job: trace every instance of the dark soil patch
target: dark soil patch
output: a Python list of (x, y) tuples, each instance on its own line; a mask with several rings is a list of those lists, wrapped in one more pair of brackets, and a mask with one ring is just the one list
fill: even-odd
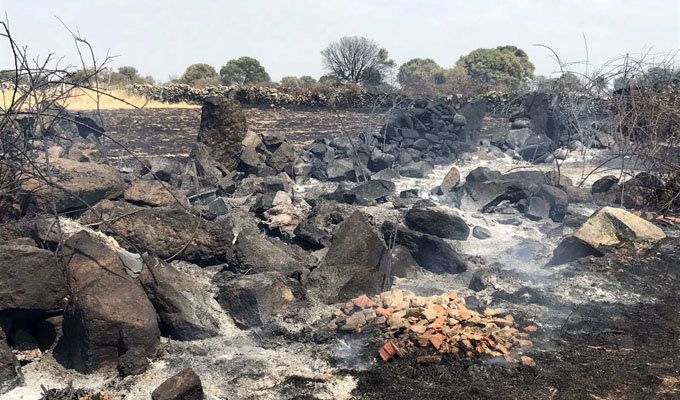
[[(162, 156), (187, 157), (195, 142), (200, 124), (201, 108), (151, 108), (141, 109), (101, 110), (108, 135), (140, 156), (157, 155)], [(382, 115), (377, 113), (343, 110), (337, 113), (324, 109), (245, 108), (249, 129), (256, 132), (271, 131), (282, 131), (288, 134), (294, 143), (301, 143), (322, 137), (332, 137), (344, 132), (355, 136), (368, 129), (375, 130), (379, 129)], [(110, 140), (105, 139), (110, 155), (116, 157), (130, 158), (129, 154)]]
[(614, 254), (598, 259), (590, 259), (576, 265), (577, 271), (595, 271), (608, 276), (634, 291), (657, 299), (653, 304), (643, 303), (632, 305), (604, 303), (591, 303), (577, 307), (558, 329), (541, 332), (536, 339), (538, 346), (525, 352), (537, 362), (536, 368), (486, 359), (469, 360), (450, 357), (437, 364), (418, 364), (413, 356), (387, 363), (379, 362), (369, 371), (353, 372), (359, 382), (355, 394), (362, 399), (577, 399), (680, 399), (680, 272), (680, 244), (677, 239), (667, 239), (653, 248), (640, 252), (633, 249), (620, 249)]

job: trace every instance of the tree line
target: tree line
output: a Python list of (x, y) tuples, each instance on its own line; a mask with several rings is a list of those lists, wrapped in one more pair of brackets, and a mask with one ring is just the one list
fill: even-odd
[[(450, 68), (444, 68), (429, 58), (413, 58), (397, 68), (395, 62), (390, 58), (388, 50), (372, 40), (362, 36), (347, 36), (331, 43), (321, 51), (322, 63), (326, 73), (318, 82), (325, 83), (347, 82), (367, 86), (393, 86), (397, 84), (403, 89), (421, 93), (433, 91), (450, 92), (479, 91), (491, 88), (504, 91), (513, 91), (519, 89), (534, 72), (534, 67), (525, 52), (514, 46), (502, 46), (490, 49), (477, 49), (462, 57)], [(271, 81), (269, 74), (257, 59), (248, 56), (228, 61), (219, 71), (207, 63), (191, 64), (177, 81), (196, 86), (207, 86), (216, 84), (233, 85), (255, 85), (266, 84)], [(311, 76), (285, 76), (278, 82), (285, 87), (310, 87), (318, 81)]]
[[(507, 45), (492, 48), (479, 48), (461, 57), (450, 67), (443, 67), (430, 58), (414, 58), (397, 67), (395, 62), (390, 58), (388, 50), (372, 40), (362, 36), (347, 36), (331, 43), (320, 52), (323, 67), (327, 73), (317, 80), (310, 76), (285, 76), (277, 83), (284, 88), (310, 88), (317, 84), (351, 83), (366, 86), (392, 88), (398, 86), (405, 92), (425, 96), (457, 93), (471, 95), (493, 91), (511, 93), (526, 89), (529, 83), (539, 87), (578, 85), (580, 78), (570, 73), (554, 79), (534, 75), (535, 68), (525, 51), (515, 46)], [(189, 65), (181, 76), (173, 81), (199, 87), (222, 85), (265, 85), (272, 84), (270, 76), (258, 59), (247, 56), (230, 60), (217, 71), (211, 64), (199, 63)], [(102, 80), (112, 84), (153, 83), (152, 77), (141, 77), (135, 67), (123, 66), (116, 72), (110, 71)], [(599, 85), (606, 89), (608, 82), (603, 81)], [(83, 76), (92, 76), (86, 71), (81, 71)]]

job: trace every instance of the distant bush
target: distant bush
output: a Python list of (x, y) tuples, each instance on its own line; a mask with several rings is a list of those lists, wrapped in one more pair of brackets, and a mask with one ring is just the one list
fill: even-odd
[(219, 76), (213, 66), (203, 63), (189, 65), (180, 79), (182, 83), (194, 86), (204, 86), (207, 84), (219, 83)]
[(401, 65), (397, 77), (398, 82), (404, 87), (411, 86), (418, 87), (416, 86), (435, 84), (441, 84), (445, 83), (445, 78), (444, 69), (431, 59), (414, 58)]
[(99, 79), (106, 84), (114, 86), (123, 86), (136, 83), (147, 83), (152, 84), (155, 82), (152, 76), (147, 76), (144, 77), (140, 76), (137, 69), (132, 66), (122, 66), (116, 71), (106, 70), (101, 73)]
[(257, 59), (246, 56), (230, 60), (220, 69), (220, 77), (223, 84), (229, 85), (258, 84), (271, 81), (271, 80), (269, 75)]
[(532, 77), (535, 68), (524, 51), (514, 46), (500, 46), (492, 49), (482, 48), (474, 50), (467, 55), (460, 58), (456, 63), (456, 67), (460, 68), (465, 71), (471, 80), (478, 83), (486, 90), (494, 90), (507, 92), (520, 91), (525, 85), (526, 79)]

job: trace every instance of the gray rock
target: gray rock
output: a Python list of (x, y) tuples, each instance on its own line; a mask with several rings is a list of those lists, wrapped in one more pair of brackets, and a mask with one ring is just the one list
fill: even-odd
[(130, 351), (137, 351), (138, 357), (154, 357), (159, 341), (159, 331), (156, 312), (137, 280), (128, 275), (117, 253), (87, 231), (82, 231), (68, 238), (65, 244), (64, 257), (67, 262), (67, 274), (71, 296), (64, 312), (63, 327), (63, 336), (55, 350), (55, 357), (67, 366), (86, 373), (101, 368), (111, 368), (116, 367), (119, 357)]
[[(463, 272), (467, 270), (467, 264), (458, 254), (453, 247), (442, 239), (436, 236), (412, 231), (402, 227), (398, 227), (393, 223), (387, 221), (383, 224), (381, 229), (387, 243), (395, 243), (404, 246), (411, 254), (418, 264), (425, 269), (438, 274), (447, 273), (455, 274)], [(396, 238), (392, 238), (396, 233)]]
[(275, 170), (277, 173), (283, 171), (291, 174), (293, 164), (294, 164), (296, 157), (295, 148), (291, 145), (286, 142), (280, 145), (272, 154), (266, 161), (266, 164)]
[(136, 180), (124, 191), (124, 199), (130, 203), (155, 207), (172, 206), (178, 205), (182, 207), (188, 207), (189, 203), (185, 193), (181, 190), (171, 186), (167, 183), (157, 180)]
[(456, 167), (452, 166), (444, 178), (440, 186), (442, 191), (444, 194), (452, 192), (460, 183), (461, 179), (460, 173)]
[(377, 179), (362, 183), (347, 192), (358, 198), (369, 200), (376, 200), (383, 199), (395, 193), (395, 185), (393, 182), (385, 180)]
[(222, 97), (210, 97), (204, 100), (201, 117), (200, 130), (197, 138), (197, 142), (205, 145), (208, 154), (223, 171), (236, 169), (242, 147), (242, 142), (246, 135), (247, 129), (246, 117), (238, 102)]
[(22, 189), (31, 194), (29, 206), (34, 206), (38, 210), (52, 214), (55, 206), (57, 213), (75, 209), (85, 209), (87, 205), (94, 205), (102, 200), (119, 197), (127, 186), (116, 168), (108, 165), (92, 163), (83, 163), (67, 159), (53, 159), (49, 161), (54, 184), (64, 190), (52, 190), (37, 179), (29, 178), (22, 183)]
[(345, 180), (355, 180), (356, 178), (354, 164), (352, 160), (348, 158), (338, 159), (332, 161), (327, 165), (326, 169), (326, 173), (327, 179), (332, 181)]
[(160, 328), (163, 335), (176, 340), (196, 340), (215, 336), (219, 334), (219, 324), (212, 316), (210, 307), (206, 302), (207, 289), (191, 279), (188, 275), (182, 273), (172, 266), (156, 260), (149, 259), (139, 278), (143, 288), (157, 312), (160, 319)]
[(460, 114), (455, 114), (453, 117), (452, 123), (455, 125), (459, 126), (463, 126), (466, 125), (467, 121), (466, 117), (464, 115)]
[(26, 314), (32, 312), (42, 314), (62, 311), (65, 304), (65, 298), (68, 293), (64, 272), (60, 266), (56, 257), (51, 251), (38, 248), (34, 246), (23, 245), (3, 244), (0, 248), (0, 311), (19, 311)]
[(239, 156), (239, 161), (237, 166), (237, 170), (244, 173), (249, 174), (253, 174), (257, 173), (259, 165), (263, 162), (263, 159), (254, 147), (244, 147), (241, 152)]
[(242, 275), (234, 277), (223, 274), (218, 274), (215, 279), (219, 288), (218, 301), (222, 308), (227, 311), (239, 328), (244, 329), (262, 326), (272, 321), (275, 317), (284, 313), (293, 305), (305, 298), (305, 292), (299, 282), (288, 278), (276, 271), (272, 271), (246, 275)]
[(474, 237), (478, 239), (483, 240), (490, 238), (492, 236), (490, 231), (486, 228), (479, 226), (475, 226), (472, 231), (473, 238)]
[(204, 393), (201, 380), (192, 369), (188, 368), (181, 371), (175, 375), (169, 378), (154, 390), (151, 395), (152, 400), (204, 400)]
[(331, 235), (325, 230), (317, 226), (311, 220), (305, 220), (296, 226), (294, 231), (296, 242), (304, 248), (313, 249), (318, 249), (329, 246)]
[(208, 207), (209, 211), (217, 216), (225, 215), (229, 212), (229, 208), (226, 203), (224, 199), (225, 198), (219, 197), (208, 204)]
[(2, 395), (17, 387), (23, 383), (23, 377), (20, 368), (20, 364), (7, 343), (4, 333), (0, 330), (0, 395)]
[(429, 141), (425, 139), (421, 138), (419, 139), (417, 139), (413, 144), (413, 148), (420, 150), (424, 150), (428, 148), (430, 145)]
[(469, 237), (470, 229), (465, 221), (461, 218), (447, 212), (442, 209), (414, 207), (407, 212), (405, 218), (405, 222), (408, 227), (419, 232), (425, 233), (448, 239), (461, 240), (465, 240)]
[(93, 212), (84, 214), (78, 221), (84, 224), (98, 223), (101, 219), (98, 214), (102, 213), (109, 224), (100, 226), (101, 231), (115, 236), (122, 235), (125, 239), (120, 238), (119, 243), (129, 251), (134, 252), (143, 249), (163, 259), (173, 257), (202, 265), (208, 265), (228, 261), (227, 254), (231, 253), (234, 236), (234, 228), (228, 220), (219, 219), (214, 221), (206, 221), (183, 209), (162, 207), (152, 208), (142, 208), (119, 202), (103, 202)]
[(356, 211), (342, 222), (338, 227), (327, 254), (319, 267), (312, 272), (310, 279), (320, 298), (329, 303), (345, 301), (362, 294), (372, 295), (388, 289), (391, 279), (380, 267), (380, 262), (386, 249), (380, 237), (375, 233), (366, 216), (360, 212)]
[(420, 161), (418, 162), (414, 162), (404, 165), (399, 168), (399, 172), (402, 176), (416, 178), (424, 178), (432, 172), (432, 166), (428, 163), (424, 161)]
[(533, 196), (526, 199), (522, 199), (519, 204), (521, 210), (526, 217), (532, 220), (539, 220), (544, 218), (548, 218), (550, 214), (550, 205), (547, 201), (540, 197)]
[(613, 189), (617, 190), (619, 180), (616, 176), (612, 175), (607, 175), (596, 180), (593, 184), (591, 188), (591, 194), (605, 193)]

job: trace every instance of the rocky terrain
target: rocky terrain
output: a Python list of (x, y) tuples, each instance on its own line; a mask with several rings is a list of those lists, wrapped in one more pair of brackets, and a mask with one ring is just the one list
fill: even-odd
[[(23, 183), (28, 198), (15, 206), (20, 216), (0, 225), (0, 358), (0, 399), (256, 399), (539, 398), (677, 398), (680, 394), (677, 297), (680, 292), (679, 233), (674, 219), (643, 211), (672, 185), (644, 172), (623, 180), (609, 171), (588, 175), (583, 170), (607, 158), (612, 143), (603, 131), (587, 144), (569, 138), (546, 103), (533, 98), (511, 119), (488, 119), (484, 101), (458, 106), (421, 100), (408, 109), (393, 110), (376, 124), (373, 115), (356, 115), (351, 126), (327, 114), (308, 114), (314, 123), (301, 123), (285, 113), (263, 122), (272, 112), (245, 110), (232, 100), (210, 97), (198, 110), (173, 111), (174, 117), (157, 110), (153, 122), (145, 111), (129, 114), (110, 112), (106, 119), (118, 121), (101, 140), (82, 126), (61, 126), (56, 140), (33, 140), (33, 150), (54, 184), (46, 186), (37, 177)], [(114, 139), (141, 153), (134, 158), (116, 152)]]

